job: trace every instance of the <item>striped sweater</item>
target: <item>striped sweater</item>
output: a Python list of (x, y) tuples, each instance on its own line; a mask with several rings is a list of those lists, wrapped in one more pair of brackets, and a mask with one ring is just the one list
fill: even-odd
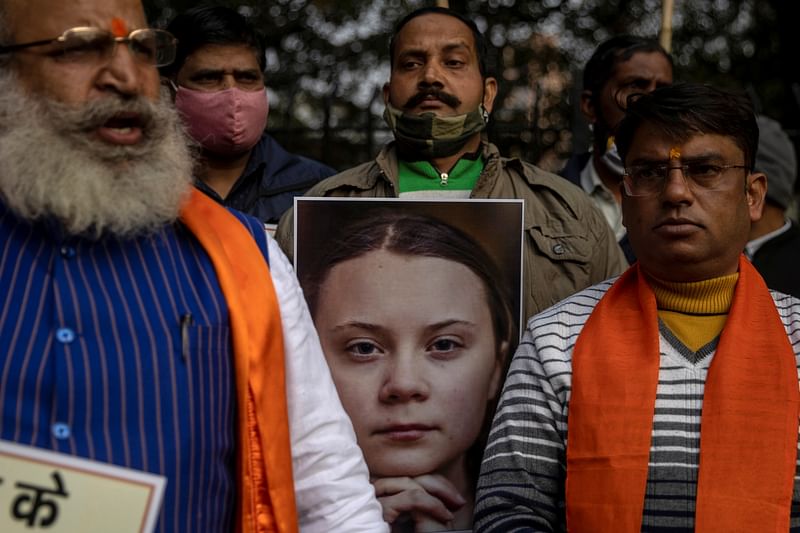
[[(578, 293), (530, 319), (521, 343), (513, 359), (493, 423), (481, 470), (476, 499), (475, 531), (565, 531), (565, 495), (567, 422), (571, 385), (571, 364), (572, 350), (586, 320), (614, 280), (609, 280)], [(699, 455), (700, 423), (705, 379), (717, 345), (715, 340), (693, 353), (662, 325), (660, 329), (660, 367), (642, 526), (645, 532), (678, 532), (693, 531)], [(772, 295), (800, 367), (800, 300), (773, 291)], [(800, 495), (796, 472), (792, 508), (791, 530), (800, 533)]]

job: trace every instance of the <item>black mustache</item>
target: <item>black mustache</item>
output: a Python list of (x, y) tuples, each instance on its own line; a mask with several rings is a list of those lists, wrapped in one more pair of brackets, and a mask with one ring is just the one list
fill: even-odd
[(405, 109), (410, 109), (418, 106), (428, 97), (432, 96), (439, 100), (446, 105), (454, 108), (459, 106), (461, 102), (459, 98), (451, 94), (438, 89), (426, 89), (419, 92), (410, 98), (409, 99), (404, 106)]

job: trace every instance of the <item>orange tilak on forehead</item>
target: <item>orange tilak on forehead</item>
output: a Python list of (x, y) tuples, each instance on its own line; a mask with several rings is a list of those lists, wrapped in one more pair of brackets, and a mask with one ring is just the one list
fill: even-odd
[(115, 37), (124, 37), (128, 35), (128, 30), (125, 21), (119, 18), (115, 17), (111, 20), (111, 31)]
[(669, 152), (669, 159), (672, 160), (676, 160), (680, 159), (681, 155), (680, 149), (675, 147), (672, 147)]

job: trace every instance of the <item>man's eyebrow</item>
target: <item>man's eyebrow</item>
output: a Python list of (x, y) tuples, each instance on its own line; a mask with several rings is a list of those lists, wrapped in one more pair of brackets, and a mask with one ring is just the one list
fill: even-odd
[(229, 70), (222, 68), (203, 68), (197, 70), (190, 75), (193, 76), (210, 76), (208, 75), (219, 76), (225, 74), (226, 72), (230, 72), (234, 74), (259, 74), (262, 72), (256, 68), (234, 69)]
[[(458, 39), (460, 40), (443, 45), (441, 49), (446, 52), (458, 51), (462, 49), (466, 51), (471, 51), (472, 47), (466, 41)], [(397, 56), (399, 58), (407, 56), (414, 57), (423, 57), (428, 55), (429, 53), (427, 49), (419, 48), (407, 48), (398, 52)]]
[(407, 57), (424, 57), (428, 55), (428, 52), (422, 49), (411, 48), (409, 49), (402, 50), (398, 52), (397, 57), (399, 59)]
[(638, 73), (633, 73), (621, 78), (619, 81), (620, 84), (625, 84), (633, 82), (642, 81), (649, 81), (656, 76), (645, 76)]
[(442, 48), (445, 52), (461, 51), (463, 49), (464, 51), (471, 52), (473, 48), (464, 40), (444, 45)]
[(203, 68), (195, 71), (190, 76), (198, 76), (217, 75), (221, 75), (224, 73), (224, 69), (221, 68), (217, 69), (207, 68)]
[[(680, 159), (681, 164), (700, 163), (724, 161), (724, 157), (720, 153), (714, 152), (708, 152), (706, 153), (702, 153), (695, 156), (682, 156)], [(669, 165), (671, 160), (667, 158), (642, 156), (636, 158), (631, 161), (630, 166), (643, 165)]]

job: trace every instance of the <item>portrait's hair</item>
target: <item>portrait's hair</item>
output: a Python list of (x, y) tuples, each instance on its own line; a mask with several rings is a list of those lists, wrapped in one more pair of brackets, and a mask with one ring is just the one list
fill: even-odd
[(628, 60), (637, 53), (661, 53), (669, 62), (672, 67), (673, 63), (671, 56), (656, 40), (627, 34), (623, 34), (609, 38), (598, 46), (585, 66), (583, 73), (583, 89), (592, 92), (592, 102), (597, 106), (603, 88), (612, 76), (617, 65)]
[(160, 68), (161, 74), (167, 77), (173, 77), (179, 72), (188, 56), (203, 46), (211, 44), (218, 45), (246, 45), (252, 48), (262, 72), (266, 65), (265, 61), (264, 44), (252, 25), (247, 22), (246, 18), (234, 10), (223, 6), (202, 6), (192, 8), (177, 16), (170, 22), (166, 29), (178, 39), (175, 61), (169, 65)]
[(744, 164), (752, 171), (758, 143), (759, 132), (752, 103), (749, 97), (703, 84), (681, 83), (656, 89), (652, 93), (632, 95), (628, 100), (627, 111), (618, 129), (615, 141), (621, 157), (625, 162), (630, 147), (638, 129), (645, 124), (652, 125), (674, 141), (682, 142), (697, 134), (715, 134), (731, 138), (744, 154)]
[[(468, 268), (481, 280), (492, 319), (495, 338), (495, 355), (499, 362), (504, 376), (508, 364), (508, 360), (516, 345), (517, 335), (508, 286), (501, 271), (488, 253), (471, 237), (459, 229), (434, 217), (399, 213), (395, 211), (377, 209), (364, 217), (344, 226), (327, 244), (318, 261), (301, 274), (301, 282), (312, 316), (316, 315), (320, 289), (334, 266), (374, 251), (384, 250), (401, 255), (439, 258), (462, 264)], [(497, 399), (488, 403), (480, 436), (467, 453), (468, 472), (476, 479)]]
[(395, 27), (389, 43), (390, 68), (394, 68), (396, 41), (397, 36), (405, 25), (417, 17), (430, 14), (443, 14), (457, 19), (467, 26), (470, 30), (473, 36), (478, 62), (480, 74), (484, 78), (489, 77), (488, 68), (488, 50), (485, 38), (473, 20), (452, 9), (438, 6), (431, 6), (418, 9), (409, 13), (397, 23)]

